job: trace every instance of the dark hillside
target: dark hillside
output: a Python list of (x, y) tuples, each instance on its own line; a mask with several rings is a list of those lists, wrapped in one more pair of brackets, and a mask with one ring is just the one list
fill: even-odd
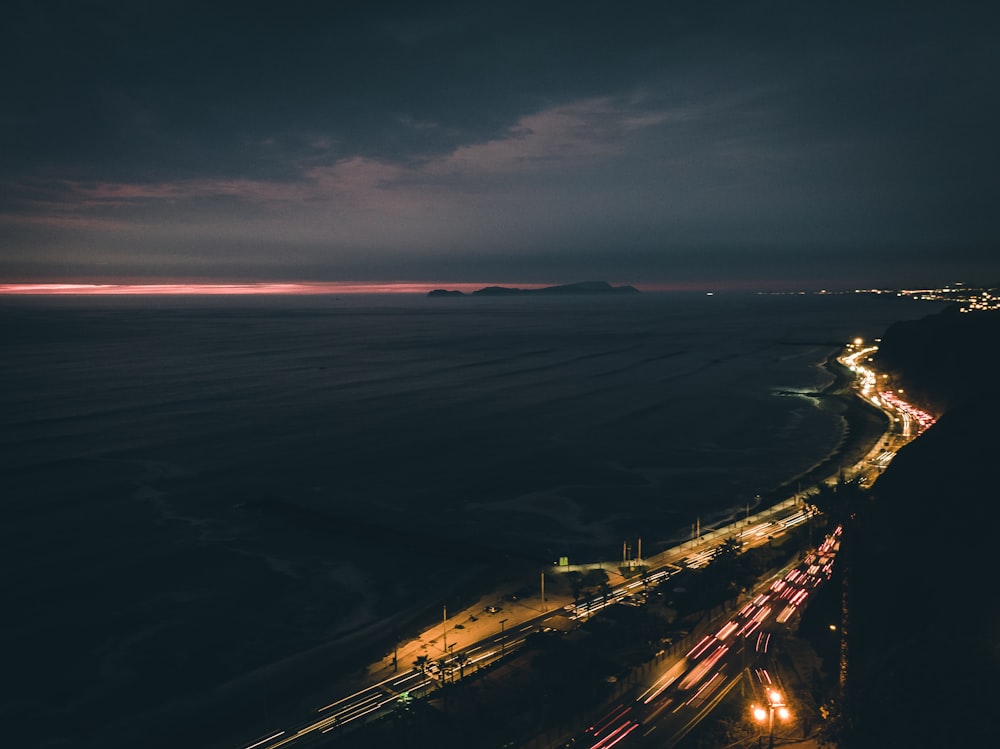
[(962, 313), (956, 305), (936, 314), (917, 320), (893, 323), (885, 334), (875, 357), (879, 369), (892, 373), (896, 385), (904, 387), (914, 400), (939, 414), (996, 386), (1000, 373), (1000, 312), (982, 312)]
[(995, 683), (1000, 669), (1000, 568), (996, 540), (1000, 524), (1000, 494), (996, 469), (1000, 462), (1000, 399), (993, 390), (990, 362), (997, 344), (999, 315), (945, 313), (910, 324), (894, 325), (886, 334), (883, 349), (909, 389), (915, 389), (949, 410), (928, 432), (902, 450), (862, 503), (847, 530), (842, 556), (848, 588), (846, 728), (839, 738), (840, 748), (899, 746), (977, 746), (992, 727), (1000, 690)]

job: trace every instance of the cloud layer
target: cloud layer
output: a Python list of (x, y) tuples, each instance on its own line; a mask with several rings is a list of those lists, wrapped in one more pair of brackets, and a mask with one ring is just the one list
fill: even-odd
[(244, 280), (560, 282), (595, 277), (634, 283), (769, 286), (905, 285), (996, 274), (996, 92), (1000, 61), (989, 9), (953, 10), (911, 3), (855, 13), (841, 4), (584, 4), (352, 3), (218, 4), (99, 4), (25, 2), (11, 12), (12, 43), (1, 53), (14, 76), (0, 116), (0, 278), (10, 281), (193, 278)]

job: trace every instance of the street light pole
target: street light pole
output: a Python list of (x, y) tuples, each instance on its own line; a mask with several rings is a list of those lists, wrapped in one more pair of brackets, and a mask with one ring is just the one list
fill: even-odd
[(790, 714), (781, 694), (776, 690), (767, 690), (766, 696), (767, 700), (766, 707), (753, 705), (753, 716), (760, 724), (766, 720), (768, 724), (768, 749), (774, 749), (774, 721), (776, 712), (780, 720), (784, 722), (790, 718)]
[(773, 749), (774, 745), (774, 711), (773, 706), (769, 706), (769, 734), (768, 749)]
[(501, 630), (501, 659), (504, 657), (505, 643), (504, 625), (507, 620), (507, 618), (500, 620)]

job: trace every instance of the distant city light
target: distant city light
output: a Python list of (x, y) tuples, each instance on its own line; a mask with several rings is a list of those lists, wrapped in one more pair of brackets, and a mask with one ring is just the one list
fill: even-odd
[(961, 305), (959, 309), (962, 313), (996, 310), (1000, 309), (1000, 292), (997, 288), (971, 287), (958, 281), (950, 285), (938, 288), (904, 289), (871, 288), (867, 289), (857, 288), (849, 291), (833, 292), (827, 290), (772, 292), (761, 292), (769, 295), (804, 294), (828, 295), (833, 294), (858, 294), (891, 295), (925, 301), (934, 301), (956, 303)]

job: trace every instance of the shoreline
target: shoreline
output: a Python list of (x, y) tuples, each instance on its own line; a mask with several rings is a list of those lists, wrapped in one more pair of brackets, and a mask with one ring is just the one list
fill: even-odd
[(838, 360), (841, 350), (837, 350), (828, 357), (822, 366), (834, 377), (834, 381), (818, 392), (801, 394), (818, 401), (817, 408), (825, 409), (842, 417), (845, 423), (845, 434), (838, 447), (807, 470), (784, 481), (776, 487), (762, 495), (769, 504), (782, 500), (786, 495), (797, 493), (802, 484), (816, 484), (859, 462), (875, 445), (884, 434), (888, 425), (888, 418), (879, 410), (859, 397), (850, 386), (853, 380), (849, 372)]
[[(264, 692), (273, 724), (283, 723), (283, 715), (294, 720), (313, 707), (318, 695), (344, 693), (366, 680), (371, 665), (383, 662), (395, 642), (400, 649), (420, 639), (421, 633), (439, 623), (441, 601), (448, 601), (448, 609), (458, 611), (489, 597), (502, 598), (505, 593), (525, 586), (538, 571), (538, 565), (512, 555), (494, 564), (464, 570), (460, 578), (430, 599), (375, 622), (362, 625), (336, 639), (266, 665), (218, 686), (213, 692), (163, 709), (167, 717), (180, 713), (204, 720), (205, 713), (213, 714), (210, 746), (222, 749), (233, 744), (230, 738), (233, 727), (244, 721), (248, 703), (260, 700)], [(885, 415), (859, 398), (849, 386), (853, 379), (837, 359), (843, 350), (838, 347), (821, 366), (832, 374), (835, 380), (816, 393), (797, 393), (817, 400), (817, 407), (830, 410), (845, 420), (845, 435), (837, 448), (806, 471), (788, 479), (762, 495), (757, 512), (800, 492), (802, 485), (818, 483), (861, 459), (884, 433)]]

